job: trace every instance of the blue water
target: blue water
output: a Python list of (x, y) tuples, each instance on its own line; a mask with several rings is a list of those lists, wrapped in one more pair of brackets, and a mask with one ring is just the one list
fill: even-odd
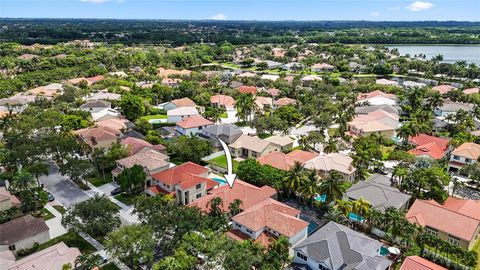
[(318, 195), (314, 198), (316, 201), (325, 202), (326, 200), (326, 194), (321, 194), (323, 195)]
[(384, 246), (383, 245), (380, 249), (380, 255), (385, 256), (389, 254), (388, 248)]
[(364, 220), (365, 219), (361, 216), (359, 216), (353, 213), (350, 213), (349, 215), (349, 219), (359, 222), (363, 222)]
[(217, 182), (221, 185), (227, 184), (227, 181), (225, 179), (221, 178), (210, 178), (213, 180)]
[(309, 217), (303, 214), (300, 214), (300, 219), (309, 223), (308, 226), (307, 231), (307, 235), (309, 235), (314, 232), (319, 228), (319, 224), (313, 220)]
[(435, 56), (440, 54), (444, 56), (444, 63), (453, 63), (464, 60), (470, 63), (480, 64), (480, 46), (468, 45), (389, 45), (388, 48), (398, 48), (400, 55), (410, 54), (412, 58), (415, 55), (422, 54), (426, 55), (426, 59), (430, 59)]

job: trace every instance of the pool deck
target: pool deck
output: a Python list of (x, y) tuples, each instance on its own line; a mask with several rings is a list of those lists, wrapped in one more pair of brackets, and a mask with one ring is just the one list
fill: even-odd
[(329, 220), (323, 217), (325, 214), (325, 212), (318, 211), (311, 208), (310, 206), (298, 201), (297, 200), (293, 198), (289, 198), (289, 199), (284, 200), (281, 202), (293, 208), (297, 209), (301, 211), (301, 219), (310, 223), (314, 222), (318, 225), (315, 229), (314, 231), (309, 232), (309, 234), (313, 233), (315, 231), (319, 228), (323, 227), (325, 224), (329, 222)]

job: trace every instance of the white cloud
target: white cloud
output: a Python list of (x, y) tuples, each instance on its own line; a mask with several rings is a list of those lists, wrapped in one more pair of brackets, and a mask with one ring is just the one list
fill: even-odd
[(377, 17), (381, 15), (380, 12), (376, 11), (371, 12), (369, 13), (370, 17)]
[(398, 6), (394, 6), (396, 7), (390, 7), (389, 6), (388, 11), (395, 11), (400, 10), (400, 7)]
[(209, 18), (209, 19), (214, 20), (226, 20), (227, 18), (223, 13), (219, 13), (219, 14), (214, 15), (210, 17)]
[(414, 1), (416, 2), (411, 3), (410, 5), (406, 7), (408, 10), (416, 12), (416, 11), (420, 11), (427, 10), (433, 8), (434, 4), (430, 2)]

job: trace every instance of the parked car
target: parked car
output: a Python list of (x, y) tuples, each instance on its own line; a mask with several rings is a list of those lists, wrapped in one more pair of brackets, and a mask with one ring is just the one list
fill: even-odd
[(48, 201), (51, 202), (55, 200), (55, 197), (50, 193), (48, 193)]
[(109, 193), (113, 196), (115, 196), (122, 193), (122, 191), (120, 187), (118, 187), (114, 189)]

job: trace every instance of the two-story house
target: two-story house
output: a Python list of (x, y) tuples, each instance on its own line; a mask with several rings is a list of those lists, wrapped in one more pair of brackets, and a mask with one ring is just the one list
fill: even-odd
[(152, 180), (151, 187), (147, 190), (147, 194), (154, 195), (161, 193), (174, 195), (178, 204), (186, 205), (206, 195), (208, 191), (219, 185), (219, 183), (209, 178), (208, 177), (208, 169), (193, 162), (187, 162), (175, 167), (173, 167), (152, 175)]
[(456, 172), (460, 170), (465, 164), (470, 164), (476, 162), (480, 155), (480, 145), (475, 143), (468, 142), (464, 143), (452, 151), (449, 162), (448, 167), (448, 171)]
[[(117, 164), (116, 168), (111, 171), (113, 180), (116, 180), (117, 176), (126, 168), (130, 168), (134, 166), (134, 165), (138, 165), (142, 167), (147, 175), (152, 175), (153, 174), (166, 170), (170, 167), (169, 157), (155, 150), (146, 148), (146, 149), (138, 152), (128, 157), (117, 160), (116, 163)], [(151, 183), (150, 176), (148, 176), (146, 180), (146, 184), (148, 187)]]
[(219, 138), (227, 144), (230, 144), (236, 141), (243, 133), (240, 128), (233, 124), (220, 124), (218, 125), (212, 125), (205, 127), (202, 131), (201, 136), (210, 140), (213, 146), (220, 147), (220, 144), (218, 140)]
[(325, 177), (329, 175), (333, 171), (337, 172), (343, 176), (343, 180), (352, 182), (355, 178), (356, 168), (352, 166), (353, 159), (345, 154), (339, 153), (329, 153), (331, 154), (318, 156), (304, 163), (304, 167), (307, 169), (316, 170), (321, 177)]
[(194, 135), (195, 135), (202, 132), (205, 128), (214, 124), (213, 122), (199, 115), (182, 119), (182, 120), (176, 123), (175, 130), (179, 132), (180, 134), (189, 136)]

